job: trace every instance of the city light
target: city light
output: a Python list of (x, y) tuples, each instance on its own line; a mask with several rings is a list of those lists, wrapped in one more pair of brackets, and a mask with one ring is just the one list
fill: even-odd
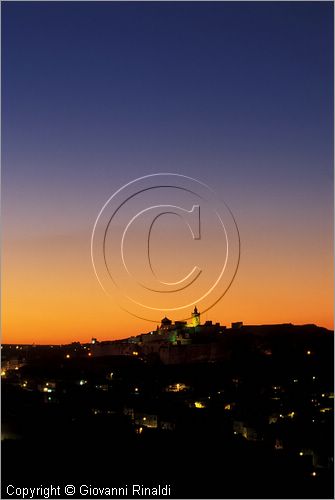
[(197, 402), (199, 401), (195, 402), (194, 403), (195, 408), (201, 409), (205, 408), (205, 405), (201, 402)]
[(187, 390), (188, 388), (185, 383), (177, 383), (175, 384), (171, 384), (166, 387), (166, 391), (169, 392), (181, 392)]
[(331, 407), (328, 407), (324, 408), (320, 408), (320, 412), (322, 413), (326, 413), (332, 411), (332, 408)]

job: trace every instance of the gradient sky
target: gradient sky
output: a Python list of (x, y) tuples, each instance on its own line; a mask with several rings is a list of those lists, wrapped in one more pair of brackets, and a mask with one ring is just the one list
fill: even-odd
[(90, 240), (94, 222), (103, 204), (115, 190), (136, 177), (159, 172), (174, 172), (197, 178), (215, 189), (230, 207), (237, 220), (241, 236), (241, 262), (237, 277), (225, 298), (203, 317), (226, 324), (240, 320), (246, 323), (313, 323), (332, 328), (333, 320), (332, 214), (333, 210), (333, 4), (329, 2), (214, 2), (129, 3), (107, 2), (2, 2), (2, 211), (3, 215), (2, 306), (3, 342), (51, 343), (127, 337), (156, 327), (124, 312), (104, 294), (95, 277), (90, 258)]

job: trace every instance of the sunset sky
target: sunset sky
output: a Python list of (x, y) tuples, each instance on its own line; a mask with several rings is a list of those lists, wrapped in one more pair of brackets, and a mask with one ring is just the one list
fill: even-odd
[[(101, 288), (93, 270), (90, 252), (92, 228), (103, 205), (118, 188), (138, 177), (160, 172), (174, 172), (206, 182), (228, 204), (237, 221), (241, 239), (241, 259), (237, 276), (225, 297), (202, 317), (228, 325), (234, 320), (250, 324), (291, 322), (296, 324), (313, 323), (333, 329), (333, 4), (329, 2), (217, 2), (125, 3), (103, 2), (3, 2), (2, 7), (2, 205), (3, 223), (2, 246), (2, 342), (7, 343), (58, 343), (121, 338), (154, 329), (156, 324), (141, 320), (123, 311)], [(162, 275), (184, 276), (192, 251), (172, 220), (157, 244)], [(208, 250), (208, 262), (219, 249)]]

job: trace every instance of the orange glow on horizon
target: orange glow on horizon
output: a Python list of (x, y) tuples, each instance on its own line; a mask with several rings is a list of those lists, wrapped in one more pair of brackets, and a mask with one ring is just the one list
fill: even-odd
[[(89, 342), (93, 336), (99, 340), (119, 339), (156, 329), (156, 323), (137, 319), (119, 308), (118, 304), (104, 293), (98, 283), (92, 269), (89, 254), (90, 230), (85, 233), (74, 236), (45, 239), (18, 241), (8, 238), (3, 244), (2, 303), (2, 343), (66, 344), (74, 341)], [(242, 321), (246, 324), (271, 324), (275, 323), (314, 324), (333, 329), (333, 303), (332, 256), (330, 246), (328, 253), (320, 252), (316, 243), (306, 247), (306, 252), (301, 254), (296, 246), (288, 250), (279, 237), (271, 245), (271, 252), (266, 245), (259, 245), (252, 235), (245, 231), (240, 267), (235, 280), (228, 292), (219, 303), (201, 316), (201, 322), (213, 320), (229, 327), (231, 322)], [(173, 321), (182, 319), (176, 314), (167, 314)], [(202, 314), (201, 304), (197, 305)]]

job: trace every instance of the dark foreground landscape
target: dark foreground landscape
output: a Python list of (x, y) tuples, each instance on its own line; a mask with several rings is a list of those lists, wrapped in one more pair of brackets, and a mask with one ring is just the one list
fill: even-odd
[[(7, 492), (7, 485), (22, 486), (72, 485), (105, 488), (128, 486), (127, 496), (131, 498), (131, 484), (140, 484), (149, 487), (171, 485), (171, 498), (333, 498), (333, 332), (310, 325), (289, 332), (284, 328), (259, 334), (241, 330), (229, 336), (229, 353), (224, 361), (166, 365), (154, 358), (149, 360), (140, 356), (91, 356), (89, 344), (72, 344), (68, 346), (23, 346), (3, 345), (2, 352), (2, 498), (16, 498)], [(92, 491), (81, 496), (103, 498)]]

